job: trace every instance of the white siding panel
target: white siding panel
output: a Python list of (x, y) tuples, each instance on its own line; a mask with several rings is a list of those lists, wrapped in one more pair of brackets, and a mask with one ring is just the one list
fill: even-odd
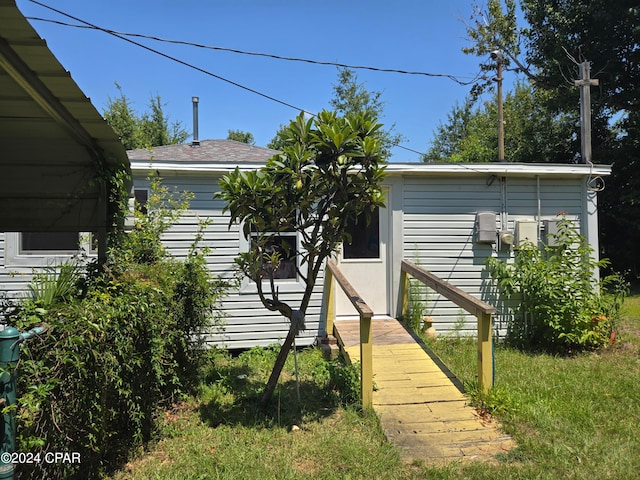
[[(488, 175), (459, 175), (451, 174), (432, 176), (422, 173), (404, 174), (393, 209), (400, 210), (393, 245), (395, 251), (401, 250), (402, 257), (415, 262), (456, 286), (497, 307), (499, 311), (496, 321), (499, 331), (504, 332), (506, 319), (511, 315), (510, 305), (497, 297), (483, 265), (489, 255), (512, 260), (512, 252), (505, 250), (497, 251), (496, 245), (476, 244), (475, 239), (475, 220), (477, 211), (496, 212), (496, 231), (504, 227), (513, 230), (518, 219), (554, 219), (559, 212), (565, 212), (569, 218), (580, 223), (584, 205), (584, 178), (578, 175), (571, 177), (508, 177), (503, 185), (499, 177)], [(217, 174), (204, 173), (196, 175), (179, 174), (166, 177), (163, 183), (171, 190), (192, 192), (194, 196), (189, 209), (164, 236), (163, 241), (171, 254), (185, 258), (194, 240), (201, 221), (208, 220), (200, 246), (209, 249), (206, 257), (208, 269), (226, 280), (235, 277), (235, 258), (241, 249), (241, 233), (237, 225), (230, 225), (228, 212), (223, 213), (225, 204), (214, 196), (219, 191)], [(221, 332), (212, 327), (206, 339), (212, 344), (234, 349), (282, 342), (290, 324), (278, 313), (269, 311), (263, 307), (252, 285), (245, 281), (221, 300), (224, 328)], [(432, 292), (429, 296), (426, 314), (434, 318), (436, 328), (442, 333), (476, 335), (476, 319), (449, 301)], [(17, 267), (6, 266), (5, 257), (5, 234), (0, 232), (0, 291), (13, 298), (23, 295), (27, 290), (37, 264)], [(297, 345), (311, 345), (318, 334), (323, 334), (324, 324), (321, 319), (322, 277), (317, 284), (308, 312), (307, 329), (299, 334)], [(281, 298), (297, 307), (303, 291), (302, 284), (286, 282), (282, 284)], [(149, 188), (149, 181), (141, 176), (133, 179), (137, 188)], [(500, 225), (503, 210), (507, 220), (507, 225)]]
[[(199, 247), (208, 249), (206, 259), (209, 270), (224, 279), (235, 279), (235, 259), (241, 248), (240, 238), (241, 234), (237, 225), (229, 225), (229, 215), (223, 212), (224, 202), (213, 197), (219, 191), (217, 175), (178, 175), (164, 178), (162, 183), (171, 191), (179, 192), (188, 191), (194, 194), (189, 209), (169, 230), (163, 237), (163, 242), (170, 254), (180, 258), (186, 258), (196, 237), (201, 221), (206, 220), (210, 223), (203, 229)], [(263, 307), (255, 290), (245, 286), (240, 291), (236, 289), (221, 301), (223, 332), (213, 327), (206, 338), (210, 344), (234, 349), (282, 342), (288, 332), (289, 322), (277, 312), (271, 312)], [(5, 266), (5, 234), (0, 232), (0, 291), (10, 298), (18, 298), (26, 293), (33, 276), (33, 271), (38, 267), (37, 263), (14, 268)], [(320, 312), (322, 281), (320, 277), (309, 308), (306, 323), (307, 329), (300, 333), (296, 343), (300, 346), (312, 344), (324, 328), (320, 323)], [(304, 289), (301, 284), (290, 284), (286, 286), (287, 292), (281, 294), (282, 299), (290, 302), (293, 308), (298, 307)], [(150, 184), (146, 177), (134, 177), (135, 188), (149, 188)]]
[[(163, 237), (163, 242), (171, 254), (180, 258), (186, 257), (193, 242), (201, 220), (207, 219), (210, 223), (203, 231), (203, 237), (198, 246), (209, 248), (206, 259), (209, 270), (225, 279), (233, 279), (235, 274), (235, 258), (240, 251), (242, 234), (237, 225), (229, 225), (230, 216), (223, 212), (226, 203), (214, 197), (219, 190), (217, 175), (179, 175), (165, 178), (162, 183), (172, 191), (189, 191), (195, 194), (189, 209)], [(267, 310), (262, 304), (254, 288), (245, 281), (240, 288), (230, 292), (221, 302), (223, 331), (211, 330), (207, 336), (207, 341), (213, 345), (234, 349), (268, 345), (282, 342), (287, 334), (290, 322), (279, 313)], [(298, 345), (311, 345), (322, 331), (323, 327), (320, 323), (320, 311), (322, 282), (319, 281), (307, 312), (306, 330), (300, 333), (297, 340)], [(295, 308), (299, 305), (303, 290), (302, 284), (288, 282), (279, 297)], [(141, 178), (134, 180), (135, 185), (145, 189), (149, 182)]]
[[(470, 177), (463, 179), (452, 177), (427, 178), (414, 176), (405, 179), (403, 218), (403, 256), (470, 294), (498, 308), (499, 312), (495, 319), (498, 333), (504, 334), (507, 320), (512, 313), (512, 306), (497, 297), (484, 266), (486, 259), (491, 255), (511, 259), (511, 251), (497, 251), (497, 245), (476, 244), (475, 239), (475, 218), (478, 211), (491, 211), (496, 213), (496, 230), (500, 229), (502, 210), (506, 213), (508, 224), (504, 227), (513, 229), (516, 221), (521, 218), (536, 219), (540, 208), (541, 219), (554, 218), (558, 212), (565, 212), (572, 218), (580, 219), (582, 204), (582, 187), (580, 178), (554, 179), (541, 178), (538, 185), (536, 178), (507, 178), (505, 190), (506, 194), (503, 199), (500, 180), (483, 177)], [(435, 327), (441, 334), (477, 334), (477, 319), (434, 292), (428, 296), (425, 315), (433, 317)]]

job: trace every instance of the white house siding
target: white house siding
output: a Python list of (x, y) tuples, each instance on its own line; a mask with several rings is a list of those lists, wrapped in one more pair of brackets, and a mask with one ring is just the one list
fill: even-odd
[[(496, 245), (477, 244), (475, 240), (475, 220), (477, 211), (496, 212), (496, 230), (514, 230), (517, 221), (555, 219), (558, 212), (577, 222), (592, 245), (597, 245), (597, 207), (595, 194), (587, 192), (585, 184), (589, 175), (609, 175), (609, 167), (570, 166), (499, 164), (469, 166), (409, 164), (389, 164), (387, 182), (392, 186), (392, 236), (390, 243), (390, 274), (392, 289), (390, 315), (396, 311), (400, 263), (402, 258), (414, 261), (458, 287), (498, 308), (496, 323), (499, 334), (504, 334), (510, 307), (497, 298), (484, 267), (485, 259), (491, 255), (512, 260), (512, 249), (498, 249)], [(214, 199), (221, 174), (234, 166), (208, 166), (204, 164), (167, 166), (158, 162), (152, 168), (158, 168), (166, 186), (195, 193), (189, 210), (163, 238), (172, 255), (186, 257), (194, 240), (200, 220), (209, 220), (201, 246), (208, 246), (207, 263), (210, 270), (224, 279), (232, 279), (235, 273), (234, 259), (243, 246), (238, 225), (229, 226), (229, 215), (222, 213), (224, 203)], [(245, 280), (239, 287), (231, 290), (221, 303), (224, 327), (221, 331), (213, 328), (207, 338), (209, 343), (234, 349), (282, 342), (288, 330), (288, 322), (280, 314), (268, 311), (262, 305), (253, 286)], [(15, 299), (26, 292), (34, 272), (48, 263), (37, 257), (20, 258), (20, 266), (7, 258), (7, 238), (14, 234), (0, 232), (0, 293)], [(461, 334), (476, 335), (476, 319), (436, 294), (431, 294), (426, 314), (433, 317), (440, 332), (454, 332), (458, 326)], [(306, 326), (296, 343), (301, 346), (311, 344), (318, 335), (324, 334), (325, 323), (322, 308), (322, 276), (318, 281), (308, 312)], [(280, 293), (282, 299), (296, 306), (302, 296), (303, 286), (296, 282), (282, 282)], [(135, 188), (148, 188), (149, 163), (141, 161), (133, 164)], [(250, 164), (243, 168), (258, 168), (259, 164)]]
[[(165, 186), (172, 190), (193, 192), (194, 196), (189, 209), (176, 224), (163, 236), (163, 242), (173, 256), (183, 258), (187, 255), (196, 235), (200, 222), (204, 220), (210, 221), (198, 246), (209, 248), (206, 259), (209, 270), (225, 280), (234, 280), (236, 273), (234, 260), (241, 249), (241, 232), (236, 224), (229, 226), (229, 213), (223, 214), (224, 202), (213, 197), (219, 190), (218, 181), (219, 175), (210, 173), (194, 175), (179, 173), (160, 173)], [(212, 328), (206, 340), (211, 344), (232, 349), (239, 349), (281, 343), (287, 335), (289, 323), (281, 314), (265, 309), (257, 295), (255, 286), (245, 279), (238, 288), (232, 288), (221, 301), (222, 319), (222, 328)], [(300, 333), (296, 341), (297, 346), (311, 345), (321, 332), (320, 313), (322, 294), (322, 280), (321, 276), (307, 312), (306, 329)], [(303, 291), (302, 283), (293, 281), (282, 281), (280, 298), (295, 308), (299, 305)], [(149, 181), (140, 172), (134, 178), (134, 188), (149, 188)]]
[[(0, 297), (12, 301), (18, 301), (28, 295), (29, 291), (29, 286), (37, 273), (43, 271), (43, 267), (55, 267), (71, 259), (73, 255), (43, 256), (35, 254), (27, 255), (12, 255), (10, 251), (16, 252), (16, 244), (19, 238), (19, 234), (15, 232), (0, 232)], [(10, 243), (13, 243), (13, 248), (9, 247)]]
[[(470, 294), (498, 308), (495, 322), (497, 333), (503, 336), (506, 332), (506, 322), (512, 313), (511, 306), (498, 298), (483, 264), (489, 256), (513, 259), (513, 248), (498, 249), (498, 245), (480, 244), (475, 239), (476, 212), (488, 211), (496, 213), (496, 230), (514, 230), (517, 220), (535, 220), (556, 219), (559, 212), (563, 212), (572, 220), (579, 222), (583, 212), (583, 179), (578, 177), (568, 178), (543, 177), (538, 180), (531, 177), (506, 177), (502, 186), (500, 179), (485, 175), (445, 176), (404, 176), (403, 221), (403, 256)], [(477, 319), (431, 290), (425, 315), (433, 317), (435, 327), (440, 333), (468, 335), (476, 335)], [(506, 229), (501, 225), (506, 220)]]
[(28, 290), (28, 286), (33, 278), (33, 269), (41, 266), (36, 262), (31, 266), (21, 266), (19, 267), (8, 264), (6, 252), (6, 236), (11, 234), (4, 232), (0, 232), (0, 295), (5, 298), (10, 299), (18, 299), (25, 295)]

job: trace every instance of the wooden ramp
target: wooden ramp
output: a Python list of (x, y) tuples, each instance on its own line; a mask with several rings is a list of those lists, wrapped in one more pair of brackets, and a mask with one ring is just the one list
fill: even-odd
[[(458, 381), (437, 358), (433, 358), (423, 347), (421, 342), (397, 320), (388, 318), (373, 318), (372, 322), (374, 391), (373, 396), (373, 406), (388, 440), (400, 448), (404, 461), (424, 460), (429, 462), (459, 460), (481, 460), (490, 461), (496, 454), (507, 451), (516, 446), (511, 438), (500, 431), (499, 425), (486, 416), (480, 416), (473, 407), (468, 405)], [(360, 362), (359, 329), (359, 320), (335, 320), (334, 332), (340, 346), (352, 363)]]

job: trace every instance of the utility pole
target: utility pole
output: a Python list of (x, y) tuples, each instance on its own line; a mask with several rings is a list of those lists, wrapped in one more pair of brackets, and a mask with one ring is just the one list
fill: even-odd
[(503, 55), (500, 50), (494, 50), (491, 54), (491, 58), (497, 61), (497, 75), (494, 79), (497, 83), (498, 111), (498, 162), (505, 162), (504, 144), (504, 121), (503, 114), (502, 85)]
[(580, 107), (581, 129), (581, 163), (592, 163), (591, 158), (592, 154), (591, 149), (591, 113), (590, 86), (597, 86), (599, 83), (597, 79), (590, 79), (590, 65), (588, 61), (585, 61), (580, 64), (580, 79), (574, 81), (575, 85), (580, 87)]

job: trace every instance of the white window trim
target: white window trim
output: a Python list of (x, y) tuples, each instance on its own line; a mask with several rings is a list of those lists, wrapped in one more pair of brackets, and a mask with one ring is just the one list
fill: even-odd
[(45, 251), (21, 252), (21, 232), (5, 232), (5, 258), (6, 266), (21, 267), (44, 267), (62, 263), (84, 252), (90, 258), (97, 257), (97, 251), (91, 247), (91, 232), (79, 232), (80, 242), (78, 250), (60, 251)]

